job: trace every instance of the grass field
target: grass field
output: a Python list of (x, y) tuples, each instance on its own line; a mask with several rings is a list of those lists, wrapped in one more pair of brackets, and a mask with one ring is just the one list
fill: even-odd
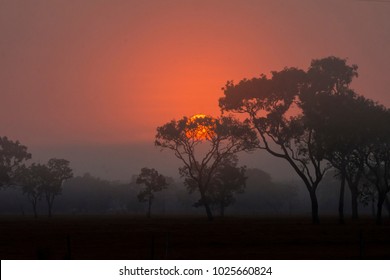
[(336, 217), (322, 219), (320, 225), (313, 225), (308, 218), (283, 218), (241, 217), (218, 219), (210, 223), (203, 217), (158, 217), (150, 219), (126, 215), (121, 216), (56, 216), (50, 219), (42, 217), (35, 221), (32, 217), (0, 216), (0, 259), (7, 259), (390, 259), (390, 224), (388, 220), (381, 226), (376, 226), (373, 219), (362, 219), (358, 221), (347, 220), (346, 225), (338, 225)]

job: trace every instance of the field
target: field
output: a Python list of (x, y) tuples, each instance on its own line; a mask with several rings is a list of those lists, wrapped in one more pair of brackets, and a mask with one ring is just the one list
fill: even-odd
[(322, 219), (320, 225), (311, 225), (309, 218), (286, 218), (240, 217), (217, 219), (213, 222), (209, 222), (203, 217), (158, 217), (150, 219), (139, 217), (121, 215), (123, 216), (56, 216), (50, 219), (43, 217), (36, 220), (30, 217), (0, 216), (0, 259), (175, 259), (390, 259), (390, 224), (388, 220), (381, 226), (376, 226), (371, 218), (357, 221), (347, 220), (346, 225), (338, 225), (336, 217)]

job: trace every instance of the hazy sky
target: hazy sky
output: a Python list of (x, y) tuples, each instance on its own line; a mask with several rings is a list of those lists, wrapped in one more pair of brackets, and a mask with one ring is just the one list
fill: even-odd
[(156, 127), (176, 118), (197, 113), (219, 114), (218, 99), (223, 94), (221, 89), (228, 79), (237, 81), (288, 66), (295, 66), (307, 69), (312, 59), (333, 55), (348, 59), (349, 63), (358, 64), (360, 76), (352, 85), (359, 92), (390, 107), (390, 18), (390, 2), (339, 0), (332, 1), (294, 0), (253, 0), (187, 1), (183, 0), (145, 1), (52, 0), (36, 1), (0, 0), (0, 134), (18, 140), (30, 147), (50, 147), (78, 145), (111, 145), (149, 142), (152, 146)]

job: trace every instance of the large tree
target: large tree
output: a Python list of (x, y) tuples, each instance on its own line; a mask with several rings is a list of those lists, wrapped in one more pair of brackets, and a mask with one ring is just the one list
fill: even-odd
[(200, 202), (205, 208), (206, 213), (209, 220), (213, 220), (213, 214), (210, 206), (211, 200), (208, 194), (211, 183), (215, 177), (219, 166), (224, 160), (241, 151), (250, 151), (258, 144), (256, 135), (247, 123), (243, 123), (229, 116), (214, 118), (210, 116), (202, 115), (197, 115), (190, 118), (184, 117), (179, 120), (173, 120), (158, 128), (156, 136), (155, 145), (164, 149), (172, 150), (177, 158), (185, 165), (180, 170), (181, 175), (194, 182), (200, 195)]
[(365, 144), (367, 140), (368, 133), (367, 129), (375, 125), (370, 122), (368, 116), (375, 104), (370, 100), (358, 95), (352, 91), (346, 91), (331, 95), (325, 94), (319, 98), (317, 104), (307, 104), (314, 113), (308, 114), (308, 118), (313, 119), (312, 125), (316, 127), (317, 135), (323, 144), (325, 157), (332, 165), (337, 170), (337, 174), (340, 180), (339, 212), (340, 223), (344, 223), (344, 190), (346, 183), (351, 193), (352, 219), (358, 218), (358, 201), (359, 189), (364, 173), (364, 168), (366, 153)]
[(17, 184), (18, 178), (17, 178), (20, 173), (21, 168), (23, 168), (25, 161), (31, 158), (31, 154), (27, 152), (27, 147), (23, 145), (18, 141), (14, 141), (10, 140), (6, 137), (0, 137), (0, 187), (12, 185)]
[(148, 206), (147, 217), (150, 218), (151, 216), (151, 210), (152, 202), (154, 198), (154, 193), (166, 189), (168, 184), (165, 177), (163, 175), (159, 174), (157, 170), (148, 168), (141, 168), (141, 173), (137, 176), (136, 183), (141, 184), (145, 186), (145, 188), (141, 190), (138, 194), (138, 200), (141, 202), (148, 202)]
[(364, 112), (371, 104), (370, 100), (356, 94), (350, 87), (351, 82), (358, 74), (356, 65), (348, 65), (345, 59), (333, 57), (329, 57), (318, 60), (313, 60), (307, 73), (308, 77), (308, 86), (304, 88), (300, 95), (301, 105), (305, 120), (308, 126), (314, 129), (316, 136), (316, 142), (321, 143), (324, 154), (324, 156), (338, 172), (340, 180), (339, 212), (340, 222), (344, 224), (344, 195), (345, 183), (347, 183), (351, 192), (352, 206), (352, 218), (358, 218), (358, 185), (363, 174), (364, 158), (361, 148), (364, 131), (362, 124), (364, 120)]
[(318, 101), (325, 95), (334, 95), (341, 91), (346, 91), (352, 79), (356, 74), (356, 66), (347, 66), (344, 60), (334, 57), (330, 57), (318, 60), (313, 60), (308, 71), (304, 71), (296, 68), (286, 68), (281, 71), (271, 72), (272, 76), (268, 78), (264, 75), (250, 80), (245, 79), (236, 84), (229, 80), (224, 89), (224, 96), (219, 101), (221, 110), (245, 114), (253, 130), (257, 132), (261, 145), (258, 147), (276, 157), (286, 160), (304, 183), (310, 195), (313, 223), (319, 223), (317, 195), (316, 191), (324, 175), (331, 167), (325, 157), (324, 142), (319, 126), (316, 109)]

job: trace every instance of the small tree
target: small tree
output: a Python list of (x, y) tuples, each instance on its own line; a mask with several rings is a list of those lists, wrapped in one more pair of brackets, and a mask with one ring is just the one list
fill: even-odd
[(205, 208), (208, 219), (213, 221), (213, 215), (210, 206), (211, 201), (210, 192), (210, 188), (220, 165), (224, 160), (241, 151), (249, 151), (254, 149), (258, 143), (255, 132), (251, 130), (247, 123), (243, 123), (235, 119), (230, 116), (226, 117), (215, 118), (204, 115), (196, 115), (190, 118), (184, 117), (178, 121), (174, 120), (162, 126), (157, 128), (157, 132), (155, 145), (162, 148), (172, 150), (177, 158), (185, 165), (179, 169), (181, 176), (192, 182), (197, 190), (200, 194), (200, 202)]
[[(225, 208), (229, 206), (235, 202), (235, 194), (243, 193), (246, 185), (246, 181), (247, 177), (245, 176), (246, 166), (237, 167), (238, 159), (236, 155), (232, 155), (230, 158), (226, 158), (225, 160), (221, 162), (217, 169), (214, 177), (210, 184), (207, 194), (210, 200), (210, 204), (215, 207), (219, 208), (221, 217), (223, 217), (225, 212)], [(187, 186), (190, 193), (195, 192), (197, 188), (196, 182), (189, 178), (184, 182)], [(200, 200), (193, 205), (196, 207), (203, 206), (202, 200)]]
[(148, 202), (148, 208), (147, 217), (150, 218), (151, 216), (151, 210), (152, 202), (154, 198), (154, 193), (164, 190), (168, 185), (164, 176), (160, 174), (154, 169), (146, 168), (146, 167), (141, 169), (141, 172), (136, 179), (136, 183), (145, 185), (145, 188), (139, 192), (138, 197), (139, 202)]
[(47, 165), (48, 171), (41, 188), (48, 206), (48, 216), (51, 217), (52, 215), (52, 209), (55, 197), (60, 194), (61, 194), (62, 190), (62, 186), (64, 181), (73, 177), (73, 173), (71, 168), (69, 166), (70, 162), (64, 159), (59, 159), (53, 158), (48, 161)]
[(0, 187), (12, 185), (17, 183), (18, 179), (18, 175), (23, 167), (25, 161), (31, 158), (31, 154), (27, 152), (27, 147), (22, 145), (17, 141), (12, 141), (5, 137), (0, 137)]
[(23, 194), (25, 194), (32, 205), (34, 214), (34, 218), (38, 217), (37, 211), (37, 207), (38, 201), (40, 201), (42, 197), (43, 193), (43, 188), (46, 183), (49, 174), (49, 170), (46, 165), (38, 164), (33, 163), (31, 166), (22, 168), (19, 177), (19, 183), (22, 187)]
[(234, 158), (222, 162), (221, 166), (219, 167), (211, 189), (211, 196), (213, 201), (220, 209), (220, 214), (223, 218), (225, 212), (225, 208), (231, 205), (236, 201), (235, 196), (236, 194), (243, 193), (246, 185), (246, 181), (247, 177), (245, 175), (246, 167), (244, 166), (238, 167), (237, 165), (238, 161), (236, 157), (232, 157)]

